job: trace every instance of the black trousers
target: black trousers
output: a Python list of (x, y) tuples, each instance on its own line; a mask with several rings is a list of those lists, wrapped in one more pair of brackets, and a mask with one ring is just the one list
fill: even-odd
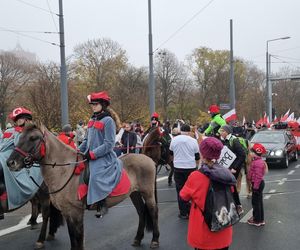
[[(252, 191), (252, 198), (253, 216), (253, 220), (256, 222), (262, 222), (264, 221), (264, 217), (263, 198), (263, 190), (265, 186), (265, 183), (263, 179), (260, 184), (259, 189), (255, 190), (254, 188)], [(252, 186), (253, 188), (253, 184), (252, 182)]]
[(185, 201), (181, 199), (179, 195), (180, 191), (183, 187), (187, 179), (190, 174), (191, 173), (196, 170), (196, 168), (190, 169), (182, 169), (174, 168), (174, 178), (176, 186), (177, 196), (179, 210), (181, 215), (186, 216), (184, 215), (189, 215), (190, 207), (190, 203)]

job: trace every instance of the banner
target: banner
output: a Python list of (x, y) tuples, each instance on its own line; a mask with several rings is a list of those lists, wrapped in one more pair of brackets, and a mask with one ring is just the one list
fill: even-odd
[(236, 155), (226, 146), (224, 146), (221, 152), (220, 158), (218, 159), (218, 163), (226, 168), (229, 168), (236, 158)]

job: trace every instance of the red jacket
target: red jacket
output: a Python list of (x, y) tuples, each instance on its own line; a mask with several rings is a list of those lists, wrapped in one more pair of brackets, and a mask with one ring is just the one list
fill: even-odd
[(219, 249), (227, 247), (231, 244), (232, 240), (232, 228), (231, 226), (222, 230), (218, 232), (211, 232), (208, 227), (205, 221), (201, 211), (199, 207), (204, 210), (205, 201), (209, 185), (209, 178), (203, 174), (198, 171), (194, 171), (189, 175), (188, 179), (183, 187), (180, 192), (180, 197), (187, 201), (191, 200), (192, 201), (190, 213), (189, 217), (188, 234), (188, 243), (191, 247), (195, 248), (206, 249)]
[(76, 149), (76, 146), (73, 140), (73, 138), (74, 136), (64, 133), (66, 132), (62, 132), (58, 135), (58, 139), (61, 140), (61, 141), (75, 149)]

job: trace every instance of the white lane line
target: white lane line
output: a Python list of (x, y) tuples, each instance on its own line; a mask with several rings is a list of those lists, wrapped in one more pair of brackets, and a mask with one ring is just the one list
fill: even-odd
[(275, 193), (276, 191), (277, 190), (273, 189), (268, 192), (270, 193)]
[(287, 179), (288, 178), (282, 178), (278, 184), (279, 185), (283, 185)]
[(162, 181), (168, 179), (168, 176), (164, 176), (164, 177), (157, 178), (158, 183), (160, 181)]
[(251, 218), (253, 213), (253, 209), (250, 209), (246, 215), (241, 218), (239, 222), (243, 223), (247, 223), (248, 219), (250, 219)]
[(296, 170), (290, 170), (292, 171), (288, 172), (288, 175), (292, 175), (295, 171)]
[(270, 195), (265, 195), (263, 199), (266, 200), (270, 198), (272, 196)]
[(296, 165), (295, 168), (296, 169), (298, 169), (300, 166), (300, 165)]
[[(32, 215), (28, 215), (24, 217), (23, 217), (20, 222), (16, 225), (2, 230), (0, 230), (0, 236), (1, 236), (17, 231), (25, 228), (30, 226), (31, 225), (27, 225), (27, 223), (29, 219), (31, 216)], [(41, 223), (42, 222), (42, 218), (40, 214), (37, 219), (37, 223)]]

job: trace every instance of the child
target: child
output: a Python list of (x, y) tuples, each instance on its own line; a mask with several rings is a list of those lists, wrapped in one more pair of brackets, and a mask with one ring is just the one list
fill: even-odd
[(211, 232), (206, 223), (203, 215), (200, 209), (204, 210), (205, 201), (210, 182), (209, 178), (224, 184), (235, 185), (236, 181), (234, 177), (228, 169), (223, 167), (215, 161), (220, 157), (220, 156), (223, 145), (219, 140), (213, 137), (208, 137), (201, 142), (200, 149), (202, 163), (201, 167), (204, 174), (199, 171), (195, 171), (191, 173), (183, 188), (180, 190), (180, 196), (183, 200), (192, 202), (189, 218), (188, 233), (188, 244), (195, 249), (228, 249), (232, 241), (232, 226), (226, 228), (217, 232)]
[(252, 157), (252, 161), (250, 164), (250, 169), (248, 174), (248, 178), (252, 184), (252, 197), (253, 215), (248, 221), (248, 225), (261, 226), (265, 225), (264, 217), (263, 200), (263, 191), (265, 184), (263, 178), (267, 171), (267, 165), (261, 156), (267, 152), (264, 146), (258, 143), (256, 143), (252, 146), (251, 151), (253, 152)]

